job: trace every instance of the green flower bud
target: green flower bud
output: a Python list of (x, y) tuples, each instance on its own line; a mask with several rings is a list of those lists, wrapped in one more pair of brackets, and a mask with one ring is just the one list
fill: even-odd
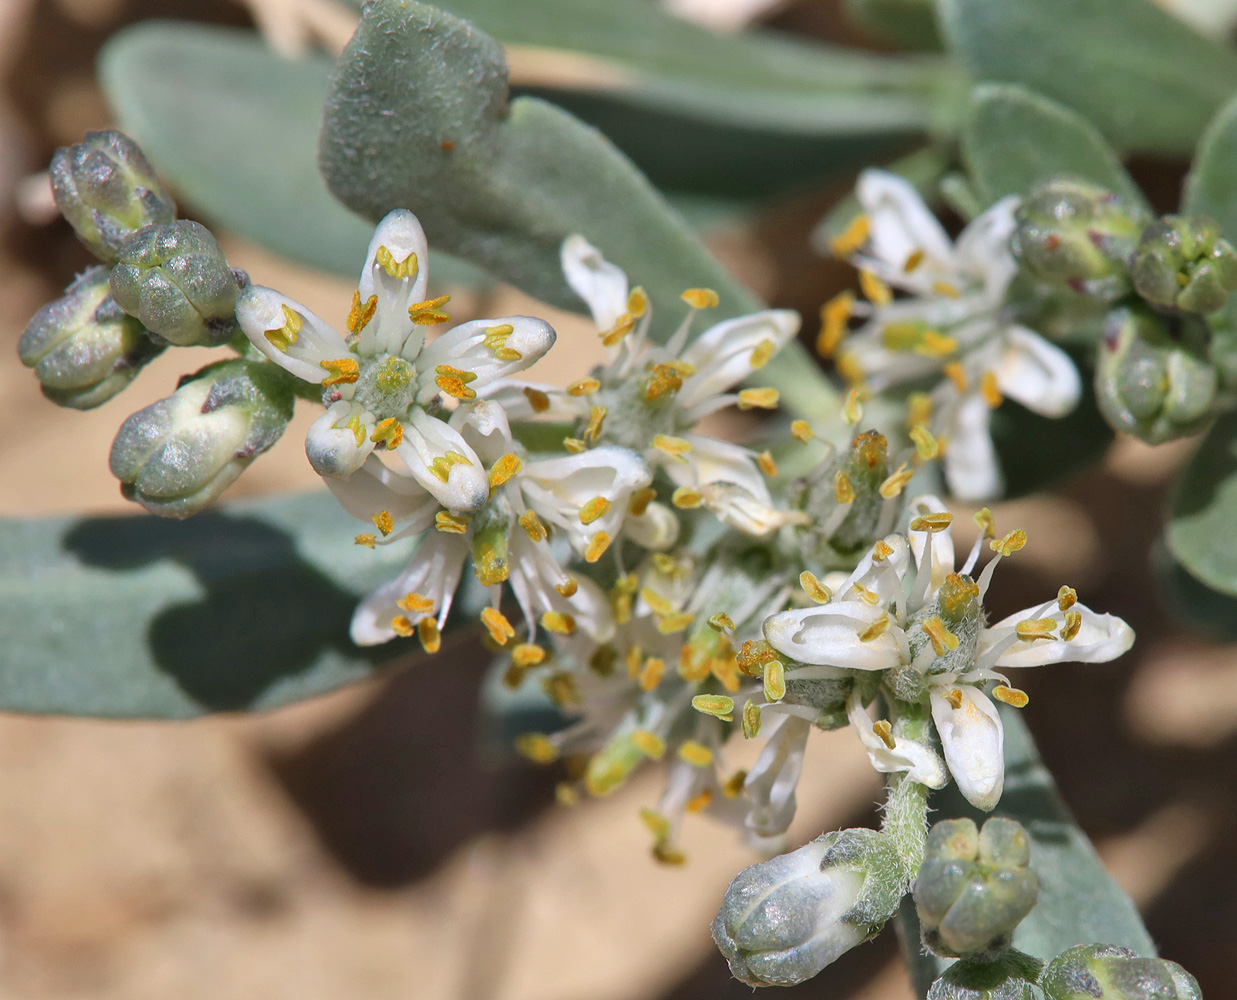
[(1231, 291), (1237, 287), (1237, 253), (1229, 242), (1221, 238), (1218, 225), (1206, 217), (1169, 215), (1149, 225), (1143, 233), (1133, 260), (1131, 271), (1136, 292), (1147, 301), (1159, 307), (1207, 315), (1223, 307)]
[(1194, 433), (1210, 418), (1218, 389), (1219, 375), (1206, 350), (1207, 332), (1201, 321), (1188, 317), (1157, 316), (1143, 308), (1122, 308), (1110, 312), (1097, 358), (1095, 381), (1098, 406), (1111, 426), (1153, 444)]
[(1049, 1000), (1202, 1000), (1202, 994), (1196, 980), (1178, 964), (1167, 960), (1141, 957), (1129, 949), (1110, 945), (1090, 944), (1071, 948), (1051, 961), (1044, 971), (1040, 984)]
[(126, 387), (146, 363), (163, 350), (163, 345), (154, 343), (137, 320), (125, 314), (110, 296), (107, 267), (94, 267), (81, 274), (66, 291), (65, 296), (43, 307), (31, 320), (20, 339), (17, 351), (23, 364), (33, 369), (46, 396), (60, 405), (77, 409), (89, 409), (104, 403)]
[(215, 346), (226, 342), (240, 330), (235, 319), (235, 304), (242, 278), (232, 271), (213, 236), (204, 226), (185, 219), (166, 224), (148, 227), (131, 236), (121, 248), (111, 279), (112, 295), (125, 311), (137, 317), (149, 330), (176, 346)]
[(890, 474), (887, 439), (881, 434), (871, 430), (855, 436), (849, 450), (841, 453), (830, 463), (825, 464), (800, 484), (798, 504), (811, 518), (801, 533), (804, 561), (811, 565), (826, 567), (853, 566), (855, 558), (878, 539), (886, 502), (879, 490)]
[(995, 961), (985, 962), (964, 959), (950, 966), (941, 977), (931, 985), (926, 1000), (1039, 1000), (1043, 996), (1032, 986), (1038, 979), (1043, 964), (1032, 957), (1011, 949)]
[(1037, 877), (1030, 867), (1030, 845), (1025, 829), (1014, 820), (994, 816), (979, 830), (970, 818), (938, 822), (928, 834), (925, 858), (914, 887), (914, 896), (925, 945), (938, 954), (949, 957), (970, 956), (988, 960), (1008, 949), (1014, 929), (1036, 904), (1039, 888)]
[(751, 986), (792, 985), (809, 979), (851, 948), (871, 937), (893, 914), (904, 890), (902, 861), (890, 839), (874, 830), (852, 829), (826, 835), (797, 850), (747, 868), (731, 882), (712, 927), (713, 938), (727, 960), (733, 975)]
[(53, 194), (58, 208), (92, 252), (103, 261), (110, 263), (116, 259), (121, 244), (136, 231), (148, 225), (170, 223), (175, 217), (175, 204), (159, 184), (151, 166), (135, 143), (121, 132), (109, 130), (87, 133), (84, 143), (57, 149), (50, 167)]
[(1025, 270), (1040, 281), (1112, 301), (1127, 293), (1130, 285), (1126, 267), (1135, 250), (1147, 216), (1114, 193), (1081, 180), (1057, 180), (1036, 188), (1020, 205), (1016, 214), (1017, 225), (1010, 246)]
[(212, 365), (183, 381), (172, 397), (161, 400), (128, 417), (116, 435), (109, 459), (111, 471), (120, 479), (122, 494), (161, 516), (184, 518), (202, 510), (226, 490), (258, 455), (270, 448), (283, 432), (292, 413), (293, 399), (282, 372), (268, 363), (233, 360)]

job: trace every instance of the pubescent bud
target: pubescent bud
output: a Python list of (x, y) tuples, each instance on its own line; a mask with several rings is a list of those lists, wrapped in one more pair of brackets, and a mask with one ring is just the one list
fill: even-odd
[(86, 410), (106, 402), (129, 384), (145, 364), (165, 348), (153, 341), (136, 319), (125, 314), (110, 296), (107, 268), (98, 266), (88, 269), (71, 284), (63, 297), (45, 306), (31, 319), (19, 342), (18, 353), (23, 364), (33, 369), (45, 395), (59, 405)]
[(273, 445), (283, 432), (292, 413), (293, 398), (281, 372), (269, 363), (232, 360), (209, 366), (183, 382), (173, 395), (131, 415), (116, 434), (109, 460), (111, 470), (121, 482), (122, 494), (161, 516), (184, 518), (202, 510), (227, 489), (256, 457)]
[(1127, 293), (1130, 286), (1127, 268), (1147, 219), (1143, 212), (1110, 191), (1084, 181), (1061, 179), (1036, 188), (1020, 205), (1016, 214), (1017, 225), (1010, 247), (1026, 271), (1039, 280), (1112, 301)]
[(929, 989), (926, 1000), (1041, 1000), (1042, 995), (1033, 985), (1038, 980), (1043, 964), (1030, 956), (1011, 949), (992, 962), (964, 959), (951, 965)]
[(1143, 307), (1113, 309), (1106, 322), (1103, 341), (1098, 350), (1095, 387), (1099, 408), (1113, 429), (1131, 434), (1154, 445), (1198, 431), (1211, 415), (1218, 388), (1218, 373), (1205, 348), (1207, 333), (1200, 321), (1188, 316), (1158, 316)]
[(925, 945), (937, 954), (949, 957), (971, 956), (982, 960), (994, 958), (1009, 947), (1014, 929), (1036, 904), (1039, 887), (1037, 878), (1030, 866), (1030, 845), (1025, 829), (1013, 819), (994, 817), (986, 821), (981, 831), (971, 819), (945, 820), (934, 825), (928, 835), (925, 857), (913, 893)]
[(148, 225), (170, 223), (175, 217), (175, 205), (160, 185), (151, 166), (135, 143), (121, 132), (110, 130), (88, 133), (82, 143), (57, 149), (49, 169), (56, 205), (79, 237), (101, 260), (110, 263), (115, 260), (122, 243), (136, 231)]
[(893, 915), (903, 891), (902, 864), (896, 849), (886, 836), (874, 830), (852, 829), (826, 835), (797, 850), (747, 868), (731, 882), (712, 926), (713, 939), (727, 960), (733, 975), (751, 986), (792, 985), (810, 979), (852, 947), (868, 939)]
[(1237, 252), (1229, 242), (1221, 237), (1218, 225), (1206, 217), (1169, 215), (1149, 225), (1143, 233), (1133, 260), (1131, 271), (1136, 292), (1153, 305), (1206, 315), (1223, 307), (1231, 291), (1237, 288)]
[(148, 227), (131, 236), (120, 249), (111, 278), (112, 295), (125, 311), (137, 317), (149, 330), (176, 346), (218, 346), (240, 331), (235, 319), (235, 303), (240, 287), (237, 274), (232, 271), (212, 234), (202, 225), (185, 219), (166, 224)]
[(797, 504), (809, 515), (809, 522), (800, 535), (804, 559), (807, 564), (827, 567), (852, 565), (856, 556), (876, 541), (886, 504), (879, 491), (890, 473), (887, 439), (875, 430), (869, 430), (854, 437), (848, 450), (842, 452), (831, 462), (823, 464), (814, 472), (799, 483)]
[(1090, 944), (1072, 948), (1053, 959), (1044, 970), (1040, 984), (1049, 1000), (1202, 1000), (1202, 993), (1195, 978), (1178, 964), (1167, 960), (1141, 957), (1129, 949), (1110, 945)]

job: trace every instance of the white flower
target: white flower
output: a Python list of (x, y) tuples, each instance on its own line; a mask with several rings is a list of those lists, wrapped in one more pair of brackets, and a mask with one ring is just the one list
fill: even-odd
[(467, 402), (488, 384), (529, 367), (551, 347), (556, 336), (549, 325), (538, 319), (520, 316), (463, 323), (427, 344), (424, 328), (450, 319), (441, 310), (447, 297), (427, 301), (427, 245), (423, 230), (412, 212), (397, 209), (386, 216), (376, 228), (343, 336), (310, 311), (272, 289), (252, 285), (241, 293), (236, 306), (237, 318), (250, 341), (264, 355), (304, 381), (322, 385), (327, 412), (310, 428), (305, 445), (311, 464), (322, 477), (345, 477), (360, 468), (376, 448), (394, 452), (420, 485), (451, 511), (478, 511), (486, 502), (489, 486), (477, 457), (454, 429), (433, 415), (447, 397)]
[[(919, 394), (912, 405), (912, 420), (923, 424), (946, 443), (943, 462), (951, 491), (960, 498), (979, 501), (1000, 494), (1003, 482), (989, 431), (990, 411), (1007, 396), (1040, 415), (1059, 418), (1073, 410), (1082, 395), (1078, 371), (1069, 356), (1035, 332), (1013, 321), (1004, 300), (1017, 268), (1009, 248), (1017, 199), (1006, 197), (966, 226), (955, 245), (910, 184), (892, 173), (868, 169), (858, 178), (857, 193), (866, 221), (837, 245), (861, 271), (861, 284), (870, 300), (833, 313), (835, 328), (825, 339), (831, 346), (839, 338), (848, 312), (868, 318), (862, 327), (846, 339), (837, 358), (839, 372), (876, 390), (922, 380), (938, 380), (929, 395)], [(906, 295), (894, 299), (894, 289)]]
[(690, 326), (696, 310), (716, 305), (716, 293), (702, 289), (687, 290), (683, 297), (691, 309), (680, 327), (664, 346), (647, 339), (652, 311), (641, 289), (629, 290), (627, 276), (581, 236), (570, 236), (561, 247), (565, 280), (588, 305), (605, 344), (611, 349), (611, 361), (568, 391), (578, 419), (589, 424), (583, 440), (588, 444), (604, 431), (605, 438), (641, 452), (649, 466), (663, 470), (676, 488), (676, 503), (685, 507), (705, 505), (730, 526), (749, 534), (764, 536), (784, 524), (800, 521), (802, 514), (777, 510), (754, 454), (749, 449), (697, 433), (696, 426), (703, 417), (726, 406), (769, 408), (777, 406), (777, 393), (770, 389), (735, 390), (739, 384), (762, 367), (797, 334), (799, 315), (791, 310), (768, 310), (719, 322), (689, 344)]
[[(973, 580), (982, 537), (957, 573), (948, 515), (936, 498), (920, 497), (913, 503), (910, 541), (897, 534), (878, 542), (826, 603), (774, 614), (764, 624), (765, 638), (776, 651), (806, 666), (786, 670), (786, 678), (838, 676), (838, 670), (884, 672), (888, 695), (908, 701), (927, 695), (949, 770), (967, 799), (981, 809), (992, 809), (1000, 797), (1003, 781), (1003, 732), (999, 716), (980, 685), (998, 680), (991, 695), (1012, 705), (1025, 705), (1026, 696), (1011, 687), (999, 670), (1068, 661), (1103, 662), (1123, 654), (1133, 644), (1133, 630), (1120, 618), (1090, 611), (1067, 586), (1045, 604), (1014, 614), (992, 626), (986, 625), (982, 602), (997, 562), (1026, 543), (1020, 530), (990, 542), (996, 555)], [(874, 723), (853, 694), (849, 713), (875, 767), (883, 771), (907, 771), (925, 784), (933, 785), (929, 750), (898, 738), (887, 722)]]

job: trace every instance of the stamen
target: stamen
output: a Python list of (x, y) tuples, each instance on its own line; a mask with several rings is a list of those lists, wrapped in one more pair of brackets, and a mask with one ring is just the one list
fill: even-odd
[(891, 499), (899, 495), (914, 476), (914, 470), (907, 467), (907, 462), (903, 464), (880, 485), (878, 492), (883, 499)]
[(567, 389), (568, 394), (574, 397), (578, 397), (595, 393), (601, 388), (601, 383), (598, 379), (591, 377), (585, 377), (571, 384)]
[(545, 392), (529, 387), (524, 387), (522, 390), (528, 401), (533, 411), (538, 414), (544, 413), (549, 410), (551, 404), (549, 397)]
[(500, 646), (505, 646), (508, 640), (514, 637), (515, 629), (504, 615), (495, 608), (487, 607), (481, 613), (480, 617), (491, 638)]
[(398, 279), (413, 278), (418, 274), (418, 260), (415, 252), (410, 252), (408, 256), (401, 261), (395, 260), (390, 249), (383, 245), (378, 248), (375, 257), (375, 262), (392, 278)]
[(685, 806), (686, 811), (691, 814), (696, 814), (704, 810), (711, 804), (713, 797), (713, 793), (711, 789), (705, 788), (687, 802)]
[(434, 602), (429, 598), (417, 592), (410, 592), (395, 602), (398, 607), (411, 613), (428, 614), (434, 610)]
[(730, 696), (710, 695), (695, 695), (692, 700), (692, 707), (703, 714), (712, 716), (728, 722), (733, 721), (734, 701)]
[(674, 366), (664, 363), (652, 366), (652, 374), (645, 390), (645, 399), (651, 402), (667, 394), (675, 393), (682, 387), (683, 377)]
[(976, 526), (981, 529), (983, 538), (988, 539), (994, 538), (996, 534), (995, 520), (993, 515), (988, 507), (984, 507), (977, 510), (973, 516), (973, 520)]
[(921, 265), (925, 258), (925, 252), (921, 249), (914, 249), (907, 257), (902, 267), (904, 274), (911, 274)]
[(286, 304), (282, 304), (281, 308), (285, 319), (284, 325), (279, 328), (264, 331), (265, 338), (278, 350), (285, 353), (299, 340), (299, 334), (303, 325), (303, 318)]
[(433, 654), (439, 651), (441, 644), (441, 637), (435, 620), (429, 616), (419, 621), (417, 627), (419, 640), (426, 653)]
[(923, 423), (917, 423), (910, 430), (909, 435), (916, 447), (918, 457), (924, 461), (929, 461), (938, 457), (940, 453), (940, 446), (937, 440)]
[(526, 733), (518, 737), (515, 744), (517, 752), (535, 763), (543, 765), (553, 763), (558, 757), (558, 750), (549, 737), (541, 733)]
[(762, 341), (753, 349), (749, 359), (749, 364), (753, 370), (759, 370), (766, 366), (776, 352), (777, 348), (773, 341), (767, 339)]
[(429, 465), (431, 473), (443, 483), (448, 483), (451, 468), (456, 465), (471, 466), (472, 462), (463, 455), (453, 451), (448, 451), (442, 456), (435, 458)]
[(756, 461), (763, 474), (770, 478), (776, 478), (779, 474), (779, 469), (770, 451), (766, 450), (756, 456)]
[(518, 521), (531, 541), (535, 543), (543, 541), (548, 537), (548, 533), (535, 511), (529, 509), (519, 516)]
[(761, 707), (750, 699), (744, 705), (741, 720), (742, 733), (745, 739), (753, 739), (758, 736), (761, 726)]
[(869, 237), (871, 225), (868, 216), (862, 213), (855, 216), (841, 233), (830, 241), (830, 248), (834, 255), (841, 257), (847, 257), (856, 252), (866, 243)]
[(862, 420), (864, 410), (861, 404), (867, 393), (863, 386), (855, 385), (848, 390), (843, 403), (842, 414), (847, 424), (853, 426)]
[(545, 649), (539, 645), (531, 643), (519, 643), (512, 649), (511, 656), (513, 663), (522, 668), (526, 668), (543, 663), (547, 655)]
[(610, 535), (604, 531), (600, 531), (593, 535), (587, 547), (584, 557), (587, 563), (596, 563), (610, 546), (611, 540)]
[(851, 584), (851, 589), (855, 591), (862, 601), (872, 606), (878, 605), (881, 601), (880, 595), (856, 582)]
[(605, 515), (611, 509), (611, 502), (603, 496), (596, 496), (581, 506), (578, 516), (581, 523), (587, 525), (591, 524)]
[(565, 582), (555, 585), (556, 592), (565, 599), (569, 599), (577, 593), (578, 589), (578, 580), (573, 576), (569, 576)]
[(444, 295), (436, 298), (416, 303), (410, 306), (408, 312), (413, 323), (420, 326), (431, 326), (450, 321), (450, 315), (440, 310), (450, 299), (450, 295)]
[(957, 299), (961, 297), (960, 291), (953, 285), (947, 282), (941, 281), (933, 282), (933, 290), (946, 297), (953, 299)]
[(650, 657), (645, 662), (638, 678), (638, 683), (641, 689), (647, 692), (655, 690), (663, 679), (665, 668), (665, 659)]
[(952, 708), (956, 710), (960, 708), (963, 702), (963, 695), (960, 689), (954, 688), (944, 694), (945, 700), (949, 703)]
[(926, 429), (929, 424), (934, 405), (932, 397), (929, 393), (913, 392), (907, 396), (907, 429), (912, 429), (917, 425), (922, 425)]
[(354, 335), (358, 335), (372, 319), (375, 314), (377, 305), (377, 296), (372, 294), (363, 305), (358, 290), (353, 293), (352, 303), (346, 323), (348, 331)]
[(740, 769), (733, 774), (722, 786), (723, 794), (729, 799), (735, 799), (742, 793), (747, 776), (747, 770)]
[(714, 761), (714, 755), (711, 749), (695, 740), (689, 740), (681, 744), (677, 752), (680, 758), (694, 767), (701, 768), (710, 767)]
[(938, 657), (945, 655), (947, 651), (956, 650), (959, 644), (958, 636), (951, 632), (938, 616), (932, 616), (923, 622), (922, 626), (924, 633), (928, 635), (934, 651)]
[(476, 392), (467, 384), (477, 379), (476, 373), (446, 365), (438, 365), (435, 370), (436, 374), (435, 383), (442, 391), (451, 396), (462, 401), (470, 401), (476, 398)]
[(1064, 585), (1058, 590), (1057, 600), (1058, 606), (1061, 611), (1067, 611), (1076, 603), (1078, 598), (1076, 590), (1068, 586)]
[(391, 628), (398, 636), (406, 638), (415, 634), (416, 630), (411, 621), (404, 615), (392, 617), (390, 624)]
[(404, 435), (403, 428), (399, 421), (395, 418), (386, 418), (378, 423), (374, 428), (369, 439), (377, 444), (385, 444), (388, 450), (395, 450), (402, 443)]
[(651, 487), (645, 487), (634, 492), (628, 504), (628, 513), (635, 517), (642, 516), (646, 511), (649, 505), (656, 497), (656, 490)]
[(627, 311), (634, 317), (638, 318), (643, 316), (648, 309), (649, 305), (649, 301), (647, 296), (642, 287), (638, 286), (630, 291), (627, 304)]
[(584, 440), (572, 437), (565, 437), (562, 442), (565, 450), (572, 454), (581, 454), (588, 449), (588, 444)]
[(785, 697), (786, 691), (785, 673), (784, 666), (781, 660), (775, 659), (766, 664), (764, 668), (763, 685), (766, 700), (772, 702), (779, 702)]
[(605, 347), (612, 347), (617, 344), (635, 328), (635, 317), (630, 313), (624, 313), (616, 322), (614, 326), (606, 331), (602, 331), (599, 335)]
[(892, 302), (893, 294), (889, 286), (868, 269), (861, 269), (859, 273), (859, 283), (864, 294), (876, 307), (884, 307)]
[(522, 469), (522, 460), (513, 453), (508, 453), (497, 460), (491, 468), (489, 474), (489, 483), (491, 491), (504, 485)]
[(596, 442), (600, 436), (605, 418), (608, 412), (608, 408), (604, 406), (594, 405), (590, 407), (590, 415), (589, 422), (584, 432), (584, 439), (588, 442)]
[(353, 384), (359, 379), (359, 362), (354, 358), (349, 357), (335, 360), (326, 360), (319, 362), (320, 367), (328, 373), (321, 383), (325, 387), (343, 384)]
[(802, 443), (806, 443), (814, 437), (814, 433), (808, 421), (800, 419), (792, 421), (790, 429), (791, 436)]
[(855, 501), (856, 495), (851, 479), (845, 470), (838, 470), (835, 476), (834, 493), (837, 504), (847, 505)]
[(714, 631), (723, 632), (734, 629), (735, 625), (730, 616), (724, 612), (717, 612), (708, 619), (707, 623)]
[(1061, 632), (1061, 638), (1066, 641), (1073, 640), (1078, 634), (1081, 628), (1082, 622), (1082, 617), (1080, 613), (1076, 611), (1068, 611), (1065, 615), (1065, 622)]
[(878, 619), (860, 633), (858, 637), (860, 641), (865, 643), (874, 641), (888, 631), (892, 623), (888, 613), (883, 613)]
[(576, 629), (576, 621), (572, 615), (549, 610), (543, 614), (540, 620), (541, 626), (550, 632), (566, 636), (573, 635)]
[(933, 512), (915, 519), (910, 523), (910, 530), (934, 533), (943, 531), (951, 525), (954, 516), (947, 512)]
[(674, 490), (671, 499), (673, 505), (682, 509), (692, 509), (700, 507), (704, 501), (703, 495), (697, 490), (687, 487), (679, 487)]
[(446, 511), (439, 511), (435, 517), (435, 526), (438, 531), (446, 533), (462, 534), (466, 533), (470, 522), (467, 517), (454, 515)]
[(394, 521), (392, 516), (388, 511), (384, 510), (370, 516), (375, 526), (384, 537), (391, 534), (394, 529)]
[(985, 371), (981, 378), (980, 385), (980, 391), (987, 405), (993, 409), (998, 408), (1003, 402), (1003, 395), (1000, 389), (996, 375), (991, 371)]
[(834, 363), (837, 373), (849, 384), (862, 384), (865, 379), (865, 374), (861, 364), (853, 352), (845, 352), (838, 355)]
[(512, 362), (521, 360), (523, 356), (519, 351), (506, 346), (506, 342), (514, 331), (512, 324), (502, 324), (492, 327), (485, 328), (485, 336), (482, 343), (499, 361)]
[(360, 534), (354, 537), (354, 544), (374, 549), (376, 544), (376, 537), (371, 534)]
[(896, 748), (896, 742), (892, 734), (892, 727), (888, 720), (881, 719), (872, 724), (872, 730), (882, 741), (888, 749), (892, 750)]
[(819, 604), (828, 604), (832, 598), (832, 594), (828, 587), (822, 584), (818, 578), (810, 571), (805, 570), (800, 574), (799, 579), (800, 586), (811, 600)]
[(738, 395), (737, 407), (741, 410), (747, 410), (755, 408), (768, 409), (777, 409), (780, 393), (776, 388), (765, 388), (753, 388), (741, 390)]
[(1044, 638), (1055, 638), (1054, 633), (1058, 623), (1052, 618), (1043, 618), (1039, 619), (1027, 619), (1017, 623), (1015, 627), (1015, 631), (1019, 639), (1027, 641)]
[(695, 615), (687, 612), (675, 612), (657, 619), (657, 627), (660, 634), (671, 635), (683, 631), (695, 621)]
[(959, 393), (964, 393), (968, 390), (969, 380), (965, 368), (960, 362), (955, 361), (947, 363), (943, 366), (942, 371), (946, 376), (954, 385)]
[(821, 307), (820, 314), (822, 326), (816, 341), (816, 351), (823, 359), (831, 358), (848, 331), (848, 323), (853, 311), (855, 300), (853, 293), (846, 291), (832, 298)]
[(706, 288), (692, 288), (683, 292), (680, 297), (685, 302), (693, 309), (707, 309), (717, 307), (720, 300), (717, 292)]
[(1024, 547), (1027, 541), (1027, 535), (1022, 529), (1018, 529), (997, 540), (993, 540), (990, 544), (991, 549), (1003, 556), (1009, 556)]
[(666, 747), (663, 738), (648, 730), (638, 729), (631, 733), (631, 740), (639, 750), (651, 759), (658, 760), (664, 755)]
[(692, 450), (692, 444), (683, 438), (662, 434), (658, 434), (653, 437), (652, 446), (657, 450), (674, 459), (686, 461), (682, 457)]
[(1024, 691), (1004, 685), (997, 685), (991, 692), (993, 698), (1010, 706), (1021, 709), (1029, 703), (1029, 697)]

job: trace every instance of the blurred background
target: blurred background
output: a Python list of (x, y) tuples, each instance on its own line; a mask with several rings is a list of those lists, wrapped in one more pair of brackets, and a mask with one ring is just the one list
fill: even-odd
[[(267, 1000), (720, 1000), (747, 995), (710, 943), (707, 928), (728, 878), (755, 859), (730, 831), (697, 819), (684, 836), (690, 863), (678, 869), (655, 864), (637, 810), (658, 796), (660, 775), (646, 771), (612, 797), (567, 809), (554, 804), (554, 776), (513, 760), (487, 740), (476, 709), (487, 654), (466, 650), (270, 715), (163, 724), (0, 716), (0, 995), (9, 1000), (45, 998)], [(1100, 467), (1048, 494), (996, 507), (998, 524), (1027, 529), (1031, 544), (1001, 568), (989, 602), (998, 618), (1070, 583), (1090, 605), (1127, 617), (1140, 634), (1134, 651), (1118, 663), (1022, 673), (1029, 721), (1068, 801), (1114, 874), (1140, 905), (1163, 954), (1189, 967), (1212, 999), (1237, 995), (1237, 649), (1181, 629), (1161, 604), (1147, 562), (1168, 475), (1189, 451), (1189, 442), (1157, 449), (1120, 441)], [(92, 260), (53, 212), (42, 171), (55, 148), (111, 122), (92, 69), (99, 45), (119, 26), (153, 16), (262, 28), (276, 46), (295, 47), (309, 34), (328, 47), (343, 45), (356, 15), (330, 0), (2, 0), (0, 17), (0, 343), (0, 516), (130, 512), (105, 464), (112, 436), (126, 414), (168, 394), (194, 360), (168, 351), (118, 401), (83, 415), (47, 403), (13, 351), (28, 318)], [(763, 297), (814, 316), (817, 304), (850, 281), (845, 269), (816, 258), (806, 244), (812, 224), (847, 188), (845, 181), (713, 234), (712, 248)], [(856, 739), (845, 731), (813, 735), (792, 840), (874, 820), (880, 785)], [(455, 318), (539, 310), (559, 329), (559, 346), (534, 374), (565, 385), (600, 358), (588, 324), (500, 288), (455, 296)], [(754, 18), (775, 29), (837, 39), (844, 28), (831, 1), (675, 0), (674, 11), (726, 30)], [(216, 228), (230, 262), (341, 324), (354, 286), (347, 280), (294, 267)], [(910, 1000), (892, 932), (842, 959), (825, 980), (782, 995)], [(230, 497), (316, 488), (297, 441), (313, 415), (307, 406), (283, 441), (242, 478)], [(1138, 178), (1173, 201), (1180, 165), (1137, 164)]]

